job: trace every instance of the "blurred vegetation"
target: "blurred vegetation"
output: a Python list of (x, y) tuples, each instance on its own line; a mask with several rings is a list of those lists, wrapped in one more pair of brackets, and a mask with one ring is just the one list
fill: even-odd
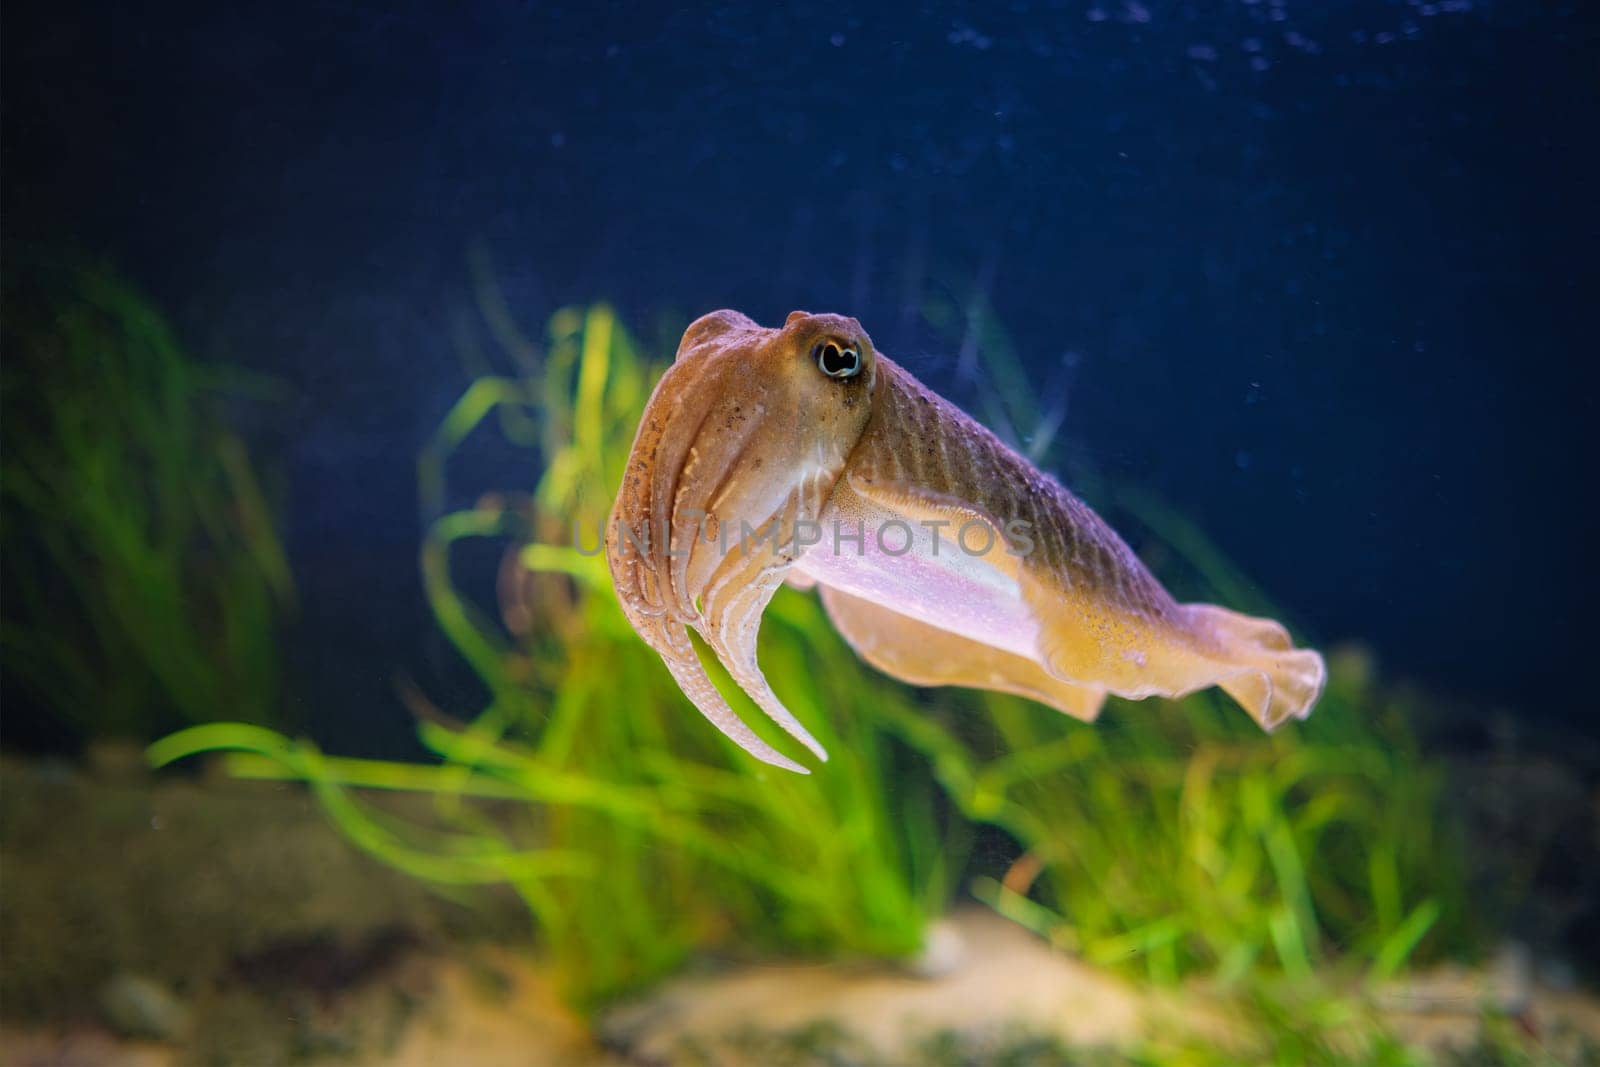
[[(1066, 1045), (1055, 1037), (1003, 1026), (989, 1033), (935, 1030), (909, 1055), (887, 1060), (861, 1035), (831, 1023), (817, 1023), (773, 1032), (754, 1025), (731, 1032), (716, 1042), (685, 1041), (674, 1051), (672, 1061), (685, 1067), (801, 1067), (825, 1063), (831, 1067), (1141, 1067), (1237, 1067), (1242, 1064), (1294, 1067), (1593, 1067), (1600, 1064), (1600, 1047), (1579, 1032), (1556, 1033), (1545, 1047), (1529, 1042), (1508, 1019), (1490, 1014), (1481, 1019), (1473, 1042), (1432, 1055), (1404, 1046), (1368, 1020), (1365, 1030), (1348, 1027), (1337, 1035), (1317, 1027), (1307, 1036), (1297, 1020), (1264, 1011), (1255, 1016), (1254, 1038), (1241, 1047), (1220, 1048), (1189, 1035), (1156, 1036), (1133, 1048)], [(1334, 1005), (1349, 1024), (1349, 1002)]]
[[(420, 463), (424, 502), (445, 501), (444, 461), (484, 419), (496, 415), (507, 435), (540, 448), (542, 475), (527, 498), (491, 496), (433, 522), (421, 553), (425, 587), (441, 628), (488, 685), (490, 703), (466, 726), (423, 706), (420, 739), (444, 761), (436, 767), (329, 758), (308, 743), (237, 725), (202, 726), (168, 738), (151, 749), (158, 764), (209, 748), (238, 748), (263, 758), (233, 761), (237, 774), (289, 774), (311, 782), (337, 823), (357, 844), (393, 864), (443, 884), (509, 881), (526, 901), (546, 951), (573, 1002), (587, 1008), (666, 974), (696, 949), (738, 947), (829, 955), (910, 956), (918, 950), (925, 925), (945, 907), (968, 827), (942, 820), (936, 786), (876, 718), (838, 710), (897, 706), (911, 718), (916, 696), (858, 664), (811, 597), (787, 593), (768, 612), (763, 667), (834, 756), (825, 774), (803, 778), (752, 761), (695, 714), (653, 654), (643, 649), (615, 603), (603, 555), (592, 554), (656, 367), (641, 357), (608, 308), (562, 311), (551, 322), (548, 346), (521, 377), (479, 377), (455, 406)], [(523, 542), (502, 572), (500, 623), (463, 597), (451, 575), (451, 549), (481, 537)], [(442, 827), (396, 826), (348, 791), (349, 786), (427, 790), (440, 798)], [(467, 802), (476, 797), (515, 798), (529, 803), (526, 827), (487, 820)]]
[(244, 379), (203, 365), (183, 352), (158, 312), (108, 270), (12, 254), (4, 280), (0, 445), (0, 550), (5, 578), (0, 643), (6, 674), (72, 730), (84, 736), (114, 734), (148, 738), (180, 724), (226, 717), (261, 723), (280, 720), (277, 625), (294, 598), (291, 577), (252, 458), (220, 413), (226, 398), (242, 390)]
[[(1368, 1021), (1359, 991), (1418, 961), (1471, 950), (1474, 932), (1456, 836), (1437, 771), (1410, 743), (1404, 713), (1354, 657), (1336, 658), (1330, 691), (1310, 721), (1265, 737), (1224, 698), (1206, 692), (1175, 703), (1116, 701), (1092, 727), (1017, 698), (958, 690), (911, 691), (861, 664), (833, 631), (814, 596), (784, 588), (767, 611), (760, 656), (768, 679), (835, 757), (810, 777), (788, 775), (749, 759), (700, 719), (619, 613), (595, 539), (655, 372), (605, 306), (558, 312), (543, 346), (519, 336), (492, 281), (482, 279), (482, 315), (519, 372), (480, 376), (454, 407), (420, 462), (424, 503), (443, 507), (449, 456), (490, 417), (508, 439), (536, 449), (540, 475), (526, 496), (491, 495), (434, 519), (421, 554), (427, 590), (438, 623), (490, 690), (486, 709), (459, 723), (414, 697), (421, 739), (441, 760), (427, 765), (336, 758), (267, 730), (223, 724), (188, 729), (150, 748), (154, 763), (230, 748), (233, 774), (306, 780), (356, 845), (436, 883), (511, 882), (522, 896), (574, 1003), (589, 1009), (664, 974), (696, 950), (910, 957), (926, 926), (964, 885), (996, 909), (1096, 963), (1168, 984), (1195, 977), (1236, 996), (1263, 1035), (1294, 1034), (1301, 1062), (1324, 1062), (1317, 1045)], [(1130, 495), (1114, 502), (1184, 566), (1185, 591), (1245, 608), (1244, 583), (1196, 533), (1149, 501)], [(452, 548), (485, 537), (514, 545), (499, 579), (500, 619), (464, 594), (451, 571)], [(360, 798), (366, 788), (430, 792), (444, 822), (429, 829), (386, 819)], [(1297, 1028), (1273, 1024), (1276, 985), (1347, 989)], [(525, 800), (525, 825), (487, 819), (475, 802), (485, 797)], [(1013, 847), (996, 870), (969, 855), (977, 834), (1007, 837)], [(983, 346), (997, 382), (1020, 378), (1000, 338)], [(1012, 399), (1011, 423), (1028, 417)]]
[[(1416, 956), (1469, 955), (1479, 934), (1467, 894), (1462, 828), (1446, 807), (1444, 768), (1423, 758), (1411, 735), (1404, 700), (1379, 685), (1367, 656), (1351, 648), (1330, 655), (1330, 683), (1311, 718), (1266, 736), (1218, 689), (1166, 704), (1113, 701), (1095, 728), (1068, 730), (1050, 710), (1006, 694), (933, 694), (936, 705), (953, 700), (958, 708), (901, 724), (902, 734), (917, 733), (944, 791), (969, 819), (1002, 827), (1028, 851), (1003, 879), (978, 879), (973, 889), (999, 910), (1095, 963), (1138, 970), (1159, 983), (1201, 973), (1228, 985), (1266, 968), (1301, 980), (1338, 958), (1380, 982)], [(1216, 602), (1259, 615), (1281, 616), (1195, 527), (1144, 492), (1109, 489), (1090, 471), (1078, 470), (1072, 482), (1125, 531), (1143, 531), (1136, 543), (1180, 599)], [(978, 404), (1019, 449), (1047, 458), (1060, 410), (1042, 410), (1012, 343), (980, 296), (930, 298), (924, 317), (983, 355)], [(984, 705), (992, 731), (939, 725), (972, 722), (960, 709), (974, 700)], [(1026, 440), (1013, 427), (1034, 428)]]

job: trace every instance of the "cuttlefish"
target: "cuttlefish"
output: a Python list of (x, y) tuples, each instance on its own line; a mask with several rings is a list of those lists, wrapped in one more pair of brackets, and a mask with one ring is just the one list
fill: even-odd
[(722, 309), (693, 321), (644, 410), (605, 535), (608, 562), (623, 612), (703, 715), (757, 759), (804, 774), (805, 769), (762, 740), (735, 713), (709, 677), (687, 633), (695, 630), (761, 711), (823, 761), (828, 754), (772, 691), (757, 661), (757, 634), (764, 610), (780, 585), (816, 586), (832, 622), (861, 657), (885, 673), (917, 686), (962, 686), (1021, 694), (1083, 720), (1094, 720), (1107, 697), (1172, 697), (1219, 685), (1266, 730), (1309, 713), (1324, 684), (1324, 663), (1315, 651), (1294, 648), (1283, 625), (1208, 604), (1176, 602), (1112, 529), (1066, 488), (878, 351), (855, 318), (793, 311), (781, 328), (763, 328), (741, 313)]

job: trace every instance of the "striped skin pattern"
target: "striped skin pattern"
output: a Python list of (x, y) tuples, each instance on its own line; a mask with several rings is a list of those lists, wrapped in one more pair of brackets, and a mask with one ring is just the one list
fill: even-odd
[(695, 629), (760, 709), (822, 760), (827, 754), (772, 692), (755, 658), (761, 612), (782, 582), (818, 586), (834, 624), (863, 658), (885, 672), (916, 685), (957, 685), (1019, 693), (1086, 720), (1096, 716), (1107, 692), (1134, 699), (1221, 686), (1267, 729), (1308, 714), (1323, 687), (1324, 665), (1316, 652), (1295, 649), (1282, 626), (1210, 605), (1176, 603), (1116, 533), (1069, 491), (876, 350), (854, 318), (793, 312), (780, 329), (763, 328), (737, 312), (719, 310), (692, 323), (644, 412), (605, 536), (609, 563), (623, 612), (703, 714), (751, 754), (777, 767), (806, 771), (755, 735), (711, 683), (687, 635)]

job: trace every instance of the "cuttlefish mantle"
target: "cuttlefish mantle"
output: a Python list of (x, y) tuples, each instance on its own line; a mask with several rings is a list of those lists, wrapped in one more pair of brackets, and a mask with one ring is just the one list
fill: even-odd
[(767, 763), (804, 773), (804, 768), (757, 737), (712, 684), (687, 634), (694, 629), (761, 710), (822, 760), (827, 753), (773, 693), (756, 660), (756, 639), (763, 611), (782, 582), (818, 586), (830, 619), (863, 659), (894, 677), (921, 686), (956, 685), (1022, 694), (1086, 721), (1096, 717), (1108, 693), (1130, 698), (1176, 696), (1219, 685), (1266, 729), (1309, 714), (1325, 682), (1324, 662), (1315, 651), (1294, 648), (1282, 625), (1207, 604), (1178, 604), (1112, 529), (1069, 491), (875, 349), (856, 319), (794, 311), (777, 330), (725, 309), (695, 320), (645, 408), (605, 535), (609, 566), (624, 614), (702, 714), (747, 751)]

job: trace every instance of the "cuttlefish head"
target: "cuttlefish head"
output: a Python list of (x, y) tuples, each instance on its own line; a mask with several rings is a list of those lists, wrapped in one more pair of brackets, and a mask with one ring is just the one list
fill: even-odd
[(848, 452), (864, 429), (878, 360), (870, 338), (856, 319), (834, 314), (789, 313), (781, 329), (762, 328), (739, 312), (726, 310), (709, 313), (689, 325), (680, 344), (674, 365), (693, 364), (698, 374), (734, 373), (740, 387), (756, 391), (770, 414), (799, 416), (815, 420), (813, 438), (835, 445), (843, 438)]
[[(877, 376), (877, 352), (857, 320), (833, 314), (791, 313), (781, 328), (763, 328), (741, 313), (724, 309), (700, 317), (686, 329), (674, 362), (657, 386), (645, 410), (607, 533), (613, 576), (625, 604), (631, 599), (644, 611), (693, 625), (701, 616), (696, 603), (731, 548), (742, 543), (745, 530), (781, 529), (786, 533), (798, 519), (815, 521), (868, 422)], [(793, 551), (780, 550), (771, 562), (779, 566), (793, 561)]]
[(676, 357), (647, 403), (605, 536), (608, 559), (620, 606), (641, 637), (658, 652), (684, 692), (717, 727), (758, 758), (777, 766), (804, 770), (753, 733), (710, 682), (685, 629), (697, 630), (742, 688), (767, 715), (824, 760), (826, 752), (770, 690), (756, 662), (756, 635), (764, 608), (805, 545), (800, 524), (817, 522), (868, 422), (878, 376), (877, 352), (856, 319), (792, 312), (780, 329), (764, 328), (738, 312), (724, 310), (705, 315), (687, 327)]

